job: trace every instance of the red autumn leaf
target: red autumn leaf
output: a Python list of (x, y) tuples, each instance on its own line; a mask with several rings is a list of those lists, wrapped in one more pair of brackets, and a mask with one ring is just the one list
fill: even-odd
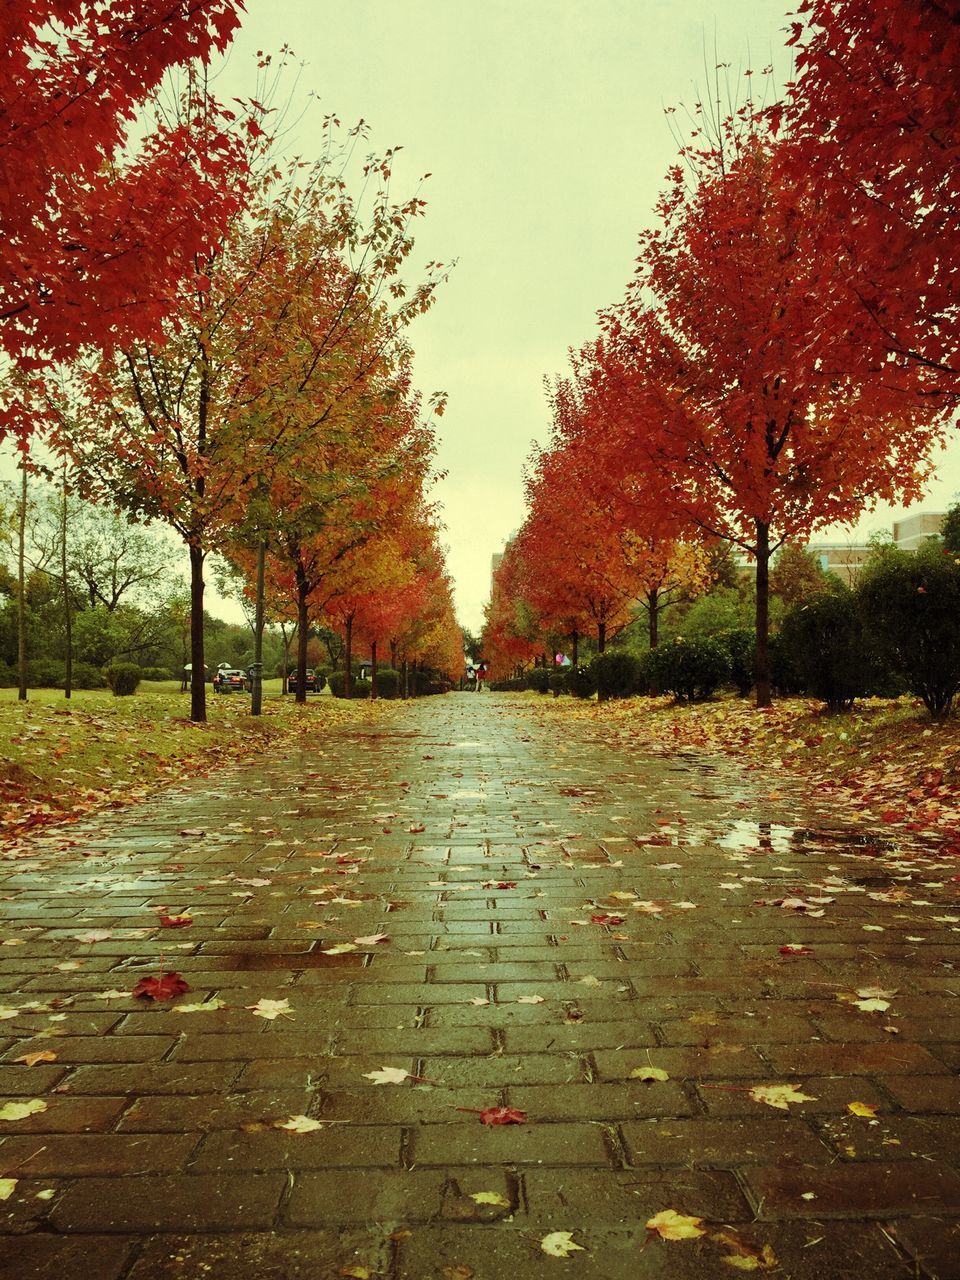
[(526, 1120), (526, 1112), (510, 1107), (497, 1106), (484, 1109), (479, 1112), (481, 1122), (489, 1126), (523, 1124)]
[(591, 922), (603, 925), (622, 925), (625, 921), (625, 917), (621, 915), (617, 915), (602, 913), (591, 915)]
[(134, 988), (132, 993), (134, 997), (158, 1001), (171, 999), (190, 990), (189, 986), (180, 974), (171, 972), (155, 977), (147, 977), (140, 980)]
[(193, 921), (192, 917), (185, 914), (170, 915), (162, 914), (159, 918), (160, 927), (186, 927), (192, 925)]
[(779, 953), (783, 955), (796, 956), (810, 956), (814, 954), (812, 949), (805, 946), (788, 944), (779, 948)]

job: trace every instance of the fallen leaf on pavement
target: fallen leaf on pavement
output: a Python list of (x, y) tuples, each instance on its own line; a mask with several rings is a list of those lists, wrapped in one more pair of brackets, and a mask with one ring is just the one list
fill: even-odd
[(706, 1234), (702, 1227), (703, 1217), (684, 1216), (672, 1209), (665, 1209), (648, 1220), (645, 1225), (648, 1230), (667, 1240), (680, 1240), (697, 1238)]
[(191, 989), (180, 974), (172, 972), (155, 977), (145, 977), (138, 982), (133, 989), (132, 993), (133, 997), (159, 1001), (171, 999)]
[(306, 1133), (315, 1131), (324, 1127), (322, 1123), (305, 1115), (292, 1115), (286, 1121), (274, 1123), (276, 1128), (298, 1133)]
[(756, 1101), (784, 1111), (788, 1111), (788, 1104), (817, 1100), (816, 1098), (802, 1093), (797, 1086), (790, 1084), (782, 1085), (758, 1085), (749, 1089), (750, 1096)]
[(357, 948), (355, 944), (351, 943), (340, 943), (328, 948), (322, 949), (322, 954), (333, 955), (343, 954), (355, 951)]
[(354, 943), (360, 945), (373, 945), (383, 943), (389, 941), (389, 935), (379, 933), (372, 935), (354, 938)]
[(9, 1199), (18, 1184), (18, 1180), (14, 1178), (0, 1178), (0, 1201), (5, 1201)]
[(479, 1204), (487, 1204), (502, 1207), (509, 1207), (510, 1202), (498, 1192), (485, 1191), (470, 1194), (470, 1198)]
[(225, 1002), (217, 998), (209, 1001), (200, 1003), (183, 1004), (176, 1006), (176, 1012), (181, 1013), (210, 1012), (218, 1010), (226, 1007)]
[(517, 1002), (527, 1004), (537, 1004), (545, 1002), (545, 998), (538, 995), (532, 995), (530, 996), (522, 996), (518, 997)]
[(253, 1006), (244, 1006), (256, 1015), (269, 1020), (274, 1020), (279, 1016), (293, 1016), (287, 999), (279, 1000), (262, 998)]
[(48, 1104), (40, 1099), (32, 1099), (24, 1102), (7, 1102), (0, 1110), (0, 1121), (17, 1121), (48, 1110)]
[(13, 1059), (14, 1062), (23, 1063), (28, 1066), (32, 1066), (41, 1063), (52, 1062), (57, 1059), (57, 1054), (50, 1050), (42, 1050), (27, 1053)]
[(159, 923), (161, 927), (170, 928), (176, 928), (187, 927), (193, 924), (193, 918), (186, 914), (169, 915), (163, 914), (159, 916)]
[(381, 1069), (366, 1073), (362, 1073), (364, 1078), (371, 1079), (376, 1085), (391, 1084), (400, 1084), (411, 1074), (404, 1069), (389, 1067), (382, 1067)]
[(548, 1233), (540, 1242), (540, 1248), (546, 1254), (553, 1257), (565, 1258), (575, 1251), (584, 1251), (583, 1247), (573, 1241), (571, 1232), (563, 1231)]
[(855, 1101), (847, 1104), (847, 1110), (852, 1114), (859, 1117), (872, 1118), (876, 1116), (878, 1111), (878, 1104), (871, 1104)]
[(642, 1081), (653, 1082), (665, 1081), (669, 1079), (668, 1073), (663, 1069), (652, 1067), (639, 1067), (630, 1071), (629, 1079), (637, 1079)]

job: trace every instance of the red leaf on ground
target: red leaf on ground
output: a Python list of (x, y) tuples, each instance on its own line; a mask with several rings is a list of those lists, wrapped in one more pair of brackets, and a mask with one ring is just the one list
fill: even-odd
[(779, 948), (779, 953), (783, 955), (796, 956), (808, 956), (813, 955), (813, 950), (805, 946), (788, 944)]
[(625, 917), (621, 915), (604, 914), (595, 914), (591, 915), (591, 922), (603, 925), (622, 925), (625, 921)]
[(162, 914), (159, 918), (159, 924), (163, 927), (186, 927), (192, 925), (193, 919), (188, 915), (184, 914), (172, 915)]
[(173, 972), (155, 977), (147, 977), (140, 980), (134, 988), (132, 993), (134, 997), (148, 999), (157, 1001), (171, 999), (190, 990), (189, 986), (180, 974)]
[(522, 1124), (526, 1121), (526, 1112), (509, 1107), (501, 1106), (495, 1106), (484, 1109), (479, 1112), (481, 1122), (488, 1126), (499, 1125)]

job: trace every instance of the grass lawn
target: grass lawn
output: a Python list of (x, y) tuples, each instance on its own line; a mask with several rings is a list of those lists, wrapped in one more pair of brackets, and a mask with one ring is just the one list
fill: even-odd
[(187, 777), (212, 775), (222, 763), (252, 757), (274, 745), (278, 748), (325, 725), (358, 722), (388, 713), (389, 703), (349, 702), (323, 695), (309, 696), (306, 707), (297, 707), (292, 696), (280, 696), (281, 680), (265, 680), (263, 716), (251, 717), (249, 694), (207, 695), (208, 723), (199, 725), (189, 721), (189, 693), (181, 693), (178, 681), (143, 683), (133, 696), (115, 697), (109, 690), (76, 691), (68, 701), (60, 690), (31, 690), (27, 702), (18, 702), (16, 689), (0, 689), (0, 838), (8, 839), (37, 826), (76, 818), (101, 807), (121, 805), (139, 799), (159, 784), (170, 784)]

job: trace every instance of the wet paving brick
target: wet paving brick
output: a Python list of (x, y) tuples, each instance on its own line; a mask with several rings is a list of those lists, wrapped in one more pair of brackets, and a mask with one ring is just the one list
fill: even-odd
[[(730, 1275), (769, 1248), (784, 1279), (955, 1280), (960, 1273), (960, 902), (951, 861), (820, 814), (780, 776), (745, 775), (726, 759), (641, 755), (605, 740), (601, 724), (540, 716), (536, 699), (452, 695), (385, 709), (377, 724), (331, 731), (285, 758), (224, 766), (215, 792), (200, 778), (135, 808), (34, 835), (0, 860), (0, 922), (11, 952), (0, 957), (0, 1104), (27, 1104), (0, 1114), (0, 1177), (16, 1182), (0, 1209), (0, 1279), (5, 1280), (311, 1280), (357, 1274), (388, 1280), (580, 1276), (603, 1280)], [(666, 1207), (703, 1219), (704, 1237), (681, 1243), (648, 1238), (645, 1221)], [(178, 970), (191, 990), (168, 1004), (133, 999), (140, 977)], [(541, 1238), (565, 1230), (583, 1247), (567, 1262), (542, 1253)], [(770, 1105), (750, 1093), (756, 1086), (789, 1086), (808, 1097)], [(483, 1125), (478, 1113), (499, 1106), (525, 1113), (525, 1124)], [(160, 929), (157, 908), (192, 915), (188, 928)]]

